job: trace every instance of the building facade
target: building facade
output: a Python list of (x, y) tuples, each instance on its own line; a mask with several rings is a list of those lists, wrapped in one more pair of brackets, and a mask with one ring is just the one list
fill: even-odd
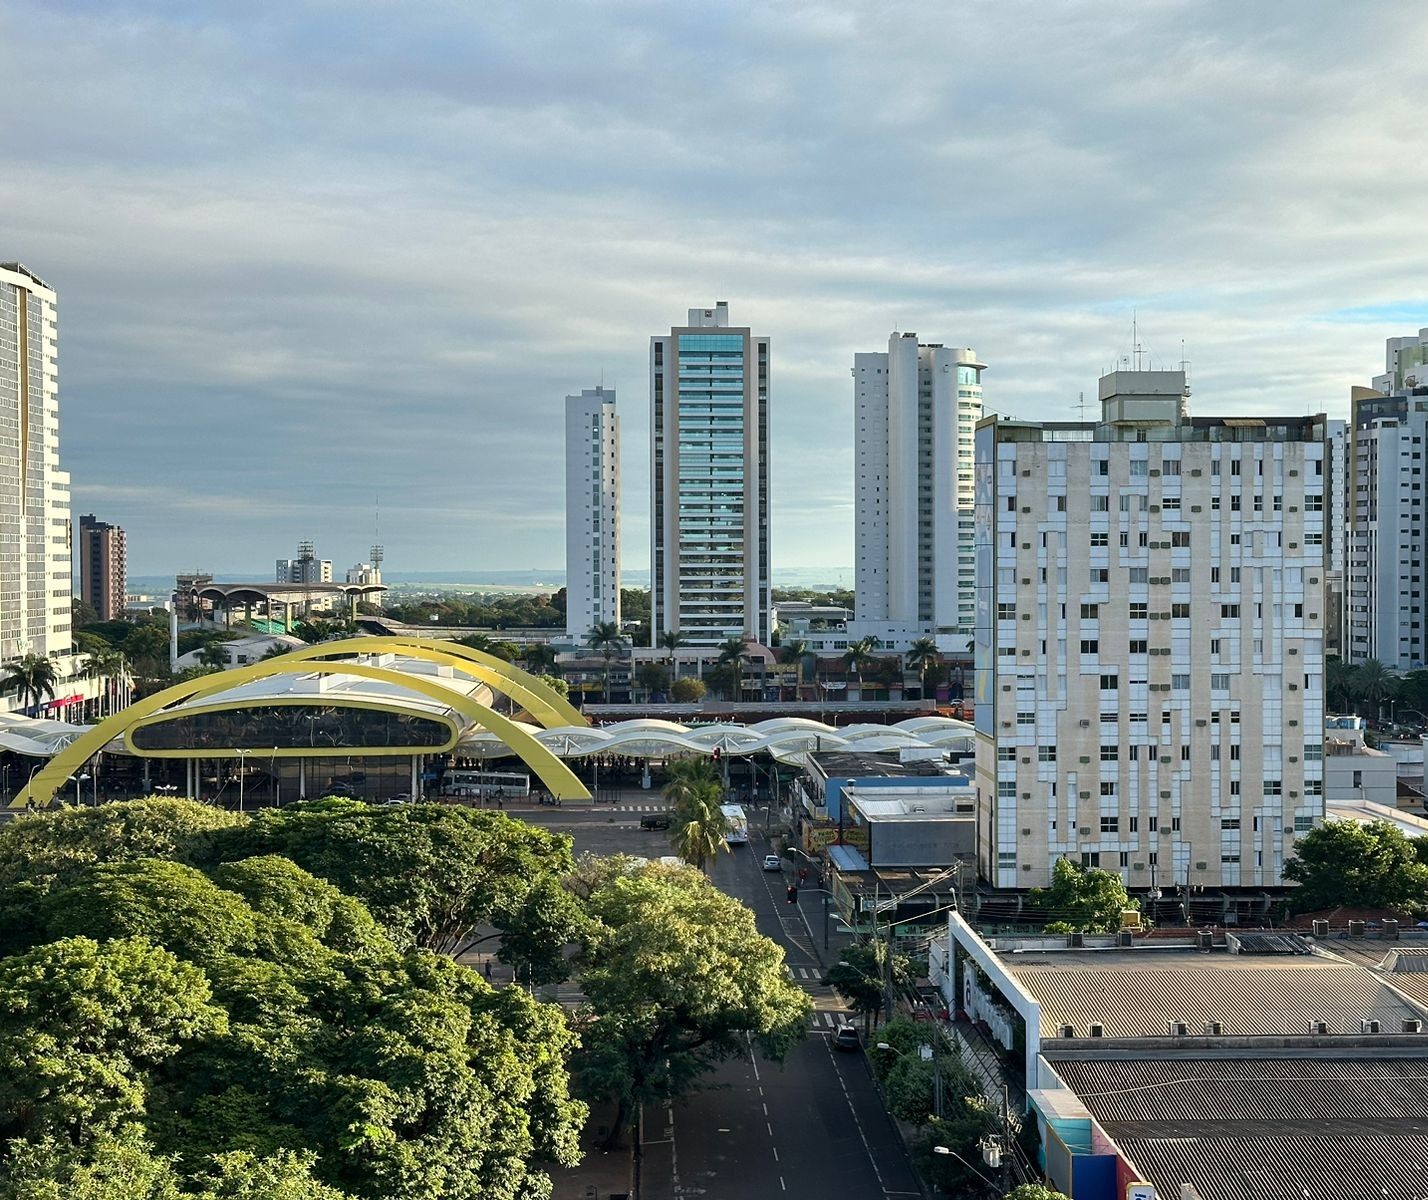
[(1386, 339), (1385, 373), (1375, 377), (1372, 382), (1373, 389), (1384, 394), (1420, 386), (1428, 386), (1428, 328), (1423, 328), (1415, 335)]
[(972, 350), (918, 342), (916, 333), (892, 334), (886, 352), (857, 354), (854, 361), (856, 619), (849, 628), (854, 637), (873, 636), (892, 648), (904, 648), (919, 636), (939, 636), (946, 650), (964, 651), (974, 629), (976, 604), (973, 458), (975, 426), (982, 413), (982, 365)]
[(766, 646), (770, 638), (768, 410), (770, 339), (753, 335), (748, 327), (730, 327), (727, 303), (720, 301), (711, 309), (689, 309), (687, 325), (651, 339), (652, 645), (666, 632), (678, 632), (690, 646), (714, 646), (730, 638), (749, 637)]
[(298, 557), (291, 559), (277, 559), (275, 569), (275, 582), (298, 584), (329, 583), (333, 581), (333, 565), (331, 560), (323, 560), (315, 558), (315, 550), (313, 541), (304, 540), (299, 543)]
[[(71, 652), (72, 542), (69, 514), (69, 476), (60, 469), (57, 357), (57, 296), (53, 289), (20, 263), (0, 263), (0, 663), (28, 654), (69, 656)], [(64, 665), (61, 678), (71, 673)]]
[(126, 607), (127, 555), (125, 531), (120, 526), (98, 521), (92, 513), (80, 517), (79, 562), (82, 601), (93, 609), (101, 622), (123, 619)]
[[(1424, 613), (1424, 453), (1428, 432), (1428, 382), (1387, 394), (1368, 388), (1352, 388), (1347, 455), (1348, 504), (1347, 659), (1357, 663), (1373, 658), (1398, 671), (1415, 670), (1428, 661), (1428, 636)], [(1393, 339), (1390, 343), (1390, 364), (1394, 358)]]
[(599, 386), (565, 398), (566, 500), (566, 574), (567, 634), (583, 642), (594, 626), (605, 621), (620, 624), (620, 545), (619, 424), (615, 391)]
[(1044, 885), (1059, 856), (1121, 873), (1131, 889), (1276, 887), (1296, 833), (1307, 831), (1323, 813), (1323, 674), (1326, 478), (1324, 417), (1192, 419), (1184, 373), (1120, 371), (1100, 380), (1101, 422), (1037, 424), (984, 419), (977, 431), (978, 613), (976, 648), (977, 772), (981, 869), (996, 886), (1019, 889)]

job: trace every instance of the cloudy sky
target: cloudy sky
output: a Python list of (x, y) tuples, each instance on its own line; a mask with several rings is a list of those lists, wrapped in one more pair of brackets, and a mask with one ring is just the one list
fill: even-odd
[(1419, 4), (1362, 2), (837, 4), (266, 2), (0, 0), (0, 259), (21, 259), (60, 290), (63, 452), (75, 505), (129, 529), (131, 571), (265, 571), (302, 536), (342, 567), (366, 555), (378, 500), (390, 571), (560, 567), (563, 557), (562, 396), (601, 380), (618, 388), (624, 421), (626, 568), (648, 566), (647, 338), (717, 298), (772, 342), (775, 568), (851, 563), (851, 356), (902, 330), (976, 349), (987, 364), (988, 405), (1026, 418), (1075, 416), (1077, 395), (1131, 348), (1132, 312), (1156, 364), (1191, 359), (1196, 412), (1344, 410), (1348, 388), (1382, 369), (1383, 338), (1428, 326), (1428, 156), (1422, 151), (1428, 16)]

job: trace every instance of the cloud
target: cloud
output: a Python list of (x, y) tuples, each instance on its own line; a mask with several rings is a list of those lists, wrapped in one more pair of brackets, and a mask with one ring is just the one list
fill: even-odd
[(1192, 362), (1196, 412), (1343, 410), (1348, 388), (1379, 371), (1383, 338), (1426, 326), (1421, 211), (1428, 180), (1413, 86), (1428, 36), (1413, 8), (1388, 4), (1124, 5), (1088, 0), (953, 5), (569, 3), (536, 16), (525, 4), (260, 3), (213, 9), (164, 0), (110, 4), (13, 0), (0, 46), (0, 100), (14, 117), (0, 128), (0, 257), (23, 259), (60, 289), (63, 452), (77, 508), (126, 525), (136, 574), (194, 565), (254, 572), (307, 536), (339, 562), (365, 556), (378, 502), (392, 570), (558, 567), (563, 555), (562, 397), (603, 379), (618, 389), (624, 429), (626, 566), (647, 565), (647, 339), (716, 297), (772, 341), (775, 566), (807, 567), (851, 562), (851, 355), (880, 347), (894, 328), (978, 350), (991, 406), (1029, 418), (1072, 415), (1100, 372), (1130, 352), (1132, 312), (1157, 363)]

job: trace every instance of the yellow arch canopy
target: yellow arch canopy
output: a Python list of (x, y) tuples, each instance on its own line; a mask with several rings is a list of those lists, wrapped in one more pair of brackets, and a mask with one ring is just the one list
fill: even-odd
[(542, 727), (588, 726), (587, 718), (564, 697), (539, 678), (494, 655), (452, 641), (435, 641), (402, 636), (348, 638), (311, 645), (265, 661), (302, 661), (352, 654), (397, 653), (430, 661), (445, 661), (517, 701)]
[[(478, 702), (424, 678), (387, 668), (349, 662), (322, 662), (287, 655), (183, 682), (142, 699), (85, 732), (52, 758), (16, 796), (9, 807), (17, 809), (42, 796), (46, 804), (73, 773), (104, 746), (150, 716), (186, 699), (212, 694), (256, 680), (284, 674), (346, 674), (390, 683), (442, 702), (499, 737), (526, 763), (553, 795), (563, 799), (589, 799), (589, 792), (560, 759), (536, 740), (524, 727)], [(226, 757), (210, 751), (203, 757)]]

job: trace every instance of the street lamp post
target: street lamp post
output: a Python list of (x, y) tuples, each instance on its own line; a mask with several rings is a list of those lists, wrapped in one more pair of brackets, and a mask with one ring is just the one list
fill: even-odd
[(248, 757), (253, 752), (249, 749), (236, 749), (235, 754), (239, 760), (239, 810), (240, 816), (244, 811), (244, 791)]

